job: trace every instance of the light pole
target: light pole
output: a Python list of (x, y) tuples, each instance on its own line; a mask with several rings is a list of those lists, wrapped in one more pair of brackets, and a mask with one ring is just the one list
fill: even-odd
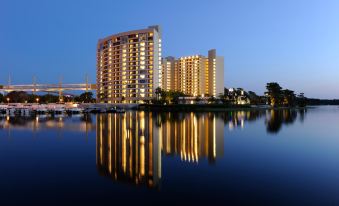
[(39, 98), (36, 98), (37, 105), (39, 102)]
[(8, 104), (9, 106), (10, 99), (8, 96), (7, 99)]

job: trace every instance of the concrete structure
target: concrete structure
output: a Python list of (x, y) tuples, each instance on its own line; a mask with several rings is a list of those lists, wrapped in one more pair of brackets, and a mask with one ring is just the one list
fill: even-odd
[(159, 26), (151, 26), (145, 29), (130, 31), (112, 35), (98, 41), (97, 50), (97, 100), (101, 103), (141, 103), (146, 100), (151, 100), (155, 95), (155, 89), (162, 86), (161, 59), (161, 31)]
[(166, 90), (171, 90), (180, 91), (188, 95), (193, 96), (217, 96), (224, 93), (224, 58), (216, 55), (216, 50), (215, 49), (208, 51), (208, 57), (200, 55), (181, 57), (176, 60), (172, 57), (167, 57), (162, 60), (163, 76), (163, 81), (162, 88)]

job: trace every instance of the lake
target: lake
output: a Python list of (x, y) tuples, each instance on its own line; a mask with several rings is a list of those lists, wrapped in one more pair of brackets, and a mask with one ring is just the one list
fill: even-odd
[(112, 205), (120, 203), (138, 205), (166, 204), (211, 205), (339, 205), (339, 107), (323, 106), (304, 109), (278, 110), (259, 110), (206, 113), (159, 113), (140, 111), (129, 111), (124, 114), (101, 114), (95, 115), (16, 117), (0, 116), (0, 205), (63, 205), (67, 204), (92, 205)]

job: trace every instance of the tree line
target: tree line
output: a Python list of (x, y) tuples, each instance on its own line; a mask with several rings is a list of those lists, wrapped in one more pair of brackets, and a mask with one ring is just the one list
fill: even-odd
[[(252, 91), (246, 91), (241, 88), (233, 89), (229, 89), (225, 88), (223, 94), (219, 94), (217, 97), (209, 96), (207, 99), (208, 103), (219, 103), (232, 105), (233, 104), (240, 104), (265, 105), (267, 104), (276, 107), (280, 106), (289, 107), (297, 106), (304, 107), (307, 103), (307, 99), (303, 93), (296, 95), (294, 91), (289, 89), (283, 89), (278, 83), (274, 82), (266, 83), (266, 93), (262, 96), (258, 95)], [(179, 100), (179, 97), (186, 97), (190, 96), (183, 93), (184, 92), (174, 91), (168, 91), (157, 88), (155, 92), (156, 96), (150, 103), (157, 104), (178, 104)], [(202, 96), (196, 96), (195, 101), (197, 103), (202, 100)]]
[(306, 106), (307, 102), (307, 97), (306, 99), (303, 92), (298, 95), (297, 96), (293, 90), (285, 89), (283, 89), (279, 84), (275, 82), (270, 82), (272, 83), (267, 83), (266, 88), (267, 92), (265, 94), (267, 98), (267, 103), (272, 106), (274, 107), (281, 106), (288, 106), (286, 107), (298, 106), (302, 107)]

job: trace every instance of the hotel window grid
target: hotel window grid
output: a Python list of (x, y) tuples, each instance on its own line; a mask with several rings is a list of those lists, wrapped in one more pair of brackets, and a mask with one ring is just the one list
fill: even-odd
[(152, 26), (148, 28), (140, 30), (126, 32), (110, 36), (99, 40), (97, 48), (97, 101), (103, 103), (139, 103), (153, 98), (155, 89), (160, 86), (161, 88), (161, 65), (159, 62), (161, 59), (161, 32), (159, 26)]

